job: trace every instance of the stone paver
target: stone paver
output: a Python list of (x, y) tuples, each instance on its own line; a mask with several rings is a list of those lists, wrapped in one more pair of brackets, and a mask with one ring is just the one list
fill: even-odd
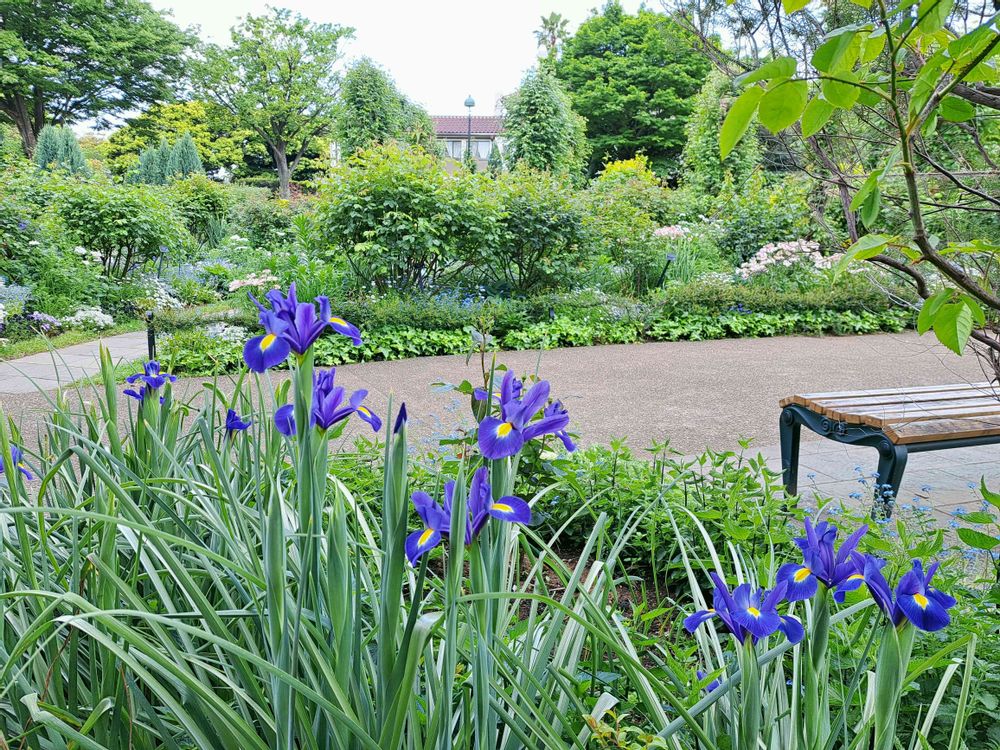
[(19, 359), (0, 363), (0, 394), (32, 394), (40, 390), (50, 390), (99, 373), (99, 347), (102, 343), (109, 348), (113, 360), (117, 363), (144, 358), (147, 353), (147, 340), (145, 331), (122, 334), (64, 348), (56, 351), (32, 355)]
[[(985, 378), (975, 357), (957, 357), (925, 337), (908, 334), (843, 337), (790, 337), (592, 347), (539, 352), (501, 353), (497, 359), (520, 373), (537, 372), (552, 382), (552, 392), (569, 408), (573, 428), (583, 444), (606, 443), (613, 438), (625, 438), (638, 456), (655, 440), (670, 439), (672, 448), (689, 455), (707, 448), (739, 450), (738, 438), (752, 438), (751, 452), (763, 452), (776, 469), (780, 466), (778, 439), (779, 398), (795, 392), (872, 388), (979, 381)], [(432, 386), (438, 382), (482, 381), (478, 361), (455, 355), (338, 367), (337, 381), (347, 389), (368, 388), (370, 405), (384, 416), (390, 394), (395, 404), (406, 400), (415, 440), (427, 443), (473, 424), (467, 398)], [(1000, 489), (1000, 445), (911, 455), (900, 493), (901, 501), (921, 494), (921, 487), (930, 484), (929, 501), (942, 510), (973, 500), (969, 482), (979, 483), (981, 474)], [(842, 446), (803, 431), (800, 488), (844, 498), (862, 490), (854, 466), (871, 475), (878, 463), (875, 449)], [(7, 414), (24, 422), (26, 442), (33, 443), (31, 422), (48, 411), (47, 395), (34, 393), (23, 380), (17, 396), (3, 395), (8, 381), (0, 365), (0, 402)], [(145, 355), (144, 333), (120, 337), (126, 345), (112, 348), (115, 358), (138, 359)], [(178, 394), (187, 397), (201, 390), (205, 377), (177, 382)], [(274, 385), (285, 376), (276, 372), (268, 376)], [(345, 440), (366, 425), (349, 427)], [(53, 388), (56, 382), (48, 380), (41, 384)]]

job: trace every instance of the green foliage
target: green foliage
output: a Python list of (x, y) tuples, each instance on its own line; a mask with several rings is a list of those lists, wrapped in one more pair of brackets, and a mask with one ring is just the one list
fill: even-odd
[(566, 41), (556, 71), (570, 93), (574, 110), (585, 118), (591, 154), (590, 171), (595, 173), (603, 162), (630, 158), (640, 153), (646, 154), (660, 174), (675, 172), (685, 139), (685, 126), (696, 96), (711, 65), (694, 47), (693, 40), (667, 16), (643, 8), (635, 15), (626, 14), (618, 2), (610, 0), (601, 10), (582, 24), (573, 36)]
[(497, 208), (486, 191), (491, 181), (485, 175), (473, 175), (464, 171), (448, 176), (438, 159), (418, 149), (392, 144), (359, 152), (334, 170), (330, 180), (320, 188), (316, 212), (316, 229), (321, 242), (333, 253), (344, 253), (357, 279), (367, 288), (406, 290), (432, 288), (456, 266), (473, 262), (497, 237)]
[(177, 213), (162, 197), (161, 192), (145, 186), (121, 185), (102, 182), (82, 182), (65, 186), (57, 200), (57, 212), (71, 241), (99, 255), (104, 275), (123, 280), (137, 266), (159, 255), (162, 247), (172, 251), (183, 250), (190, 241), (190, 237)]
[(770, 185), (763, 174), (757, 173), (741, 184), (728, 181), (723, 184), (713, 210), (720, 228), (719, 245), (735, 264), (741, 264), (767, 243), (790, 240), (810, 236), (812, 232), (810, 210), (808, 200), (811, 184), (799, 175), (790, 175)]
[(728, 153), (724, 159), (720, 158), (719, 141), (724, 109), (733, 101), (734, 89), (731, 79), (714, 70), (707, 78), (698, 95), (694, 98), (691, 116), (686, 127), (686, 139), (682, 155), (683, 181), (708, 196), (715, 196), (726, 182), (737, 185), (743, 185), (760, 163), (760, 144), (755, 132), (741, 139), (738, 147)]
[(213, 246), (218, 244), (229, 206), (228, 194), (223, 186), (198, 173), (193, 173), (186, 178), (176, 179), (170, 184), (169, 193), (170, 202), (183, 218), (188, 230), (200, 243)]
[(196, 174), (204, 174), (204, 169), (197, 148), (189, 132), (185, 132), (173, 145), (167, 167), (167, 172), (171, 178), (184, 178)]
[(21, 140), (16, 129), (8, 123), (0, 122), (0, 169), (5, 169), (24, 158), (24, 152)]
[(47, 124), (40, 132), (33, 157), (34, 161), (40, 168), (50, 170), (59, 170), (72, 174), (86, 176), (90, 175), (90, 169), (86, 162), (79, 144), (71, 129), (67, 127), (55, 127)]
[(154, 146), (143, 150), (139, 156), (136, 168), (130, 176), (130, 181), (137, 183), (153, 185), (162, 185), (166, 183), (166, 166), (161, 161), (161, 149)]
[(287, 10), (273, 9), (268, 15), (247, 17), (231, 31), (231, 44), (225, 48), (210, 46), (205, 49), (203, 61), (195, 68), (194, 79), (201, 94), (231, 113), (238, 125), (251, 131), (265, 144), (277, 168), (280, 196), (290, 197), (290, 180), (300, 161), (315, 141), (331, 132), (336, 102), (337, 75), (334, 67), (340, 56), (337, 45), (352, 33), (351, 29), (329, 24), (315, 24)]
[(333, 134), (345, 157), (361, 150), (392, 141), (407, 142), (431, 150), (434, 140), (433, 126), (427, 113), (419, 106), (409, 101), (397, 88), (389, 75), (368, 58), (363, 58), (348, 68), (340, 89), (340, 105)]
[(86, 0), (39, 0), (29, 3), (18, 0), (4, 0), (0, 5), (3, 27), (0, 36), (0, 59), (4, 60), (4, 74), (0, 78), (0, 111), (15, 123), (30, 153), (43, 125), (50, 120), (63, 125), (88, 118), (102, 119), (154, 101), (170, 98), (172, 84), (183, 74), (184, 52), (194, 39), (142, 0), (117, 0), (111, 4)]
[(517, 92), (504, 98), (504, 134), (509, 165), (522, 164), (536, 170), (546, 170), (559, 173), (576, 174), (580, 172), (588, 153), (585, 135), (586, 122), (573, 111), (569, 98), (551, 71), (543, 66), (528, 71)]
[(292, 230), (292, 220), (299, 209), (295, 203), (287, 201), (271, 199), (271, 193), (268, 189), (245, 186), (230, 186), (226, 191), (230, 204), (227, 214), (228, 226), (241, 237), (245, 237), (251, 246), (257, 248), (271, 248), (287, 242)]
[(567, 179), (518, 165), (513, 171), (497, 176), (493, 184), (493, 193), (500, 206), (499, 233), (492, 244), (484, 246), (476, 263), (476, 271), (484, 276), (489, 290), (525, 294), (548, 288), (566, 288), (582, 271), (589, 254), (584, 234), (581, 208)]
[(503, 156), (496, 142), (494, 141), (491, 147), (487, 163), (487, 168), (490, 174), (495, 176), (504, 171), (505, 167)]
[(236, 126), (226, 112), (216, 105), (203, 101), (196, 100), (185, 102), (157, 103), (141, 114), (126, 120), (125, 125), (111, 133), (106, 146), (106, 156), (110, 170), (116, 175), (123, 176), (135, 168), (143, 152), (156, 146), (162, 137), (174, 143), (186, 133), (193, 141), (205, 171), (211, 173), (223, 168), (231, 169), (244, 163), (244, 143), (253, 134)]

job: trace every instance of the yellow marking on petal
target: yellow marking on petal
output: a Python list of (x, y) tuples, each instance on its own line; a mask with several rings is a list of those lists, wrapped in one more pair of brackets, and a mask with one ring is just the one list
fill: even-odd
[(365, 407), (360, 405), (357, 409), (357, 411), (366, 416), (371, 416), (371, 412)]
[(912, 596), (914, 600), (921, 609), (925, 609), (929, 602), (927, 597), (922, 594), (917, 593)]
[(807, 567), (802, 567), (794, 574), (793, 579), (795, 583), (800, 583), (808, 578), (811, 574), (811, 570)]
[(259, 346), (261, 351), (265, 351), (273, 345), (277, 338), (276, 334), (267, 334), (261, 341)]
[(418, 539), (418, 546), (421, 547), (425, 546), (434, 533), (434, 529), (425, 529), (425, 530)]
[(504, 437), (508, 436), (511, 432), (513, 428), (512, 423), (508, 422), (504, 422), (497, 427), (496, 433), (498, 437)]
[(756, 618), (760, 618), (760, 610), (754, 607), (748, 607), (748, 613), (752, 616)]
[(504, 503), (492, 503), (492, 509), (504, 513), (513, 513), (513, 507), (508, 504)]
[(859, 573), (857, 573), (850, 576), (849, 576), (847, 580), (864, 580), (864, 575)]
[(346, 327), (349, 325), (344, 319), (337, 317), (331, 317), (330, 322), (334, 324)]

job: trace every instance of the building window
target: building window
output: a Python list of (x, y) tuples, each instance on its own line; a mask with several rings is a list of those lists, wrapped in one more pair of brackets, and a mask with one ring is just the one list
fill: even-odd
[(478, 159), (483, 160), (488, 160), (492, 147), (492, 141), (488, 140), (476, 140), (474, 142), (475, 152)]
[(447, 140), (445, 143), (445, 149), (447, 156), (458, 160), (462, 159), (465, 148), (465, 141), (461, 140)]

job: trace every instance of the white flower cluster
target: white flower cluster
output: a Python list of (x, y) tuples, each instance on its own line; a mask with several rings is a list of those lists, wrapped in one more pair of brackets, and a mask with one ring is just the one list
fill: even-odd
[(100, 252), (95, 250), (89, 251), (84, 246), (77, 246), (73, 248), (73, 252), (79, 256), (85, 265), (89, 265), (92, 263), (103, 264), (103, 258)]
[(765, 272), (769, 269), (776, 266), (790, 267), (797, 264), (805, 265), (815, 270), (826, 270), (832, 268), (842, 257), (841, 253), (826, 256), (821, 253), (819, 244), (810, 240), (799, 239), (787, 242), (770, 243), (764, 246), (753, 256), (740, 266), (737, 273), (745, 280)]
[(233, 344), (242, 344), (246, 339), (248, 335), (247, 329), (241, 326), (228, 324), (223, 322), (219, 322), (208, 325), (205, 329), (205, 334), (210, 338)]
[(154, 276), (150, 276), (144, 279), (143, 284), (147, 295), (142, 301), (146, 309), (156, 312), (171, 309), (180, 309), (184, 306), (181, 301), (172, 295), (172, 289), (164, 282), (160, 279)]
[(655, 237), (660, 237), (673, 240), (682, 239), (688, 236), (688, 229), (681, 225), (671, 225), (657, 228), (653, 233)]
[(714, 271), (701, 274), (696, 279), (697, 282), (708, 284), (730, 284), (734, 283), (734, 274)]
[(236, 279), (230, 282), (229, 287), (230, 292), (236, 291), (242, 288), (248, 287), (261, 288), (277, 288), (279, 280), (270, 270), (265, 269), (261, 272), (252, 274), (242, 279)]
[(67, 317), (62, 320), (64, 326), (72, 328), (78, 328), (102, 330), (113, 326), (114, 322), (112, 317), (96, 307), (83, 307), (78, 310), (72, 315)]

